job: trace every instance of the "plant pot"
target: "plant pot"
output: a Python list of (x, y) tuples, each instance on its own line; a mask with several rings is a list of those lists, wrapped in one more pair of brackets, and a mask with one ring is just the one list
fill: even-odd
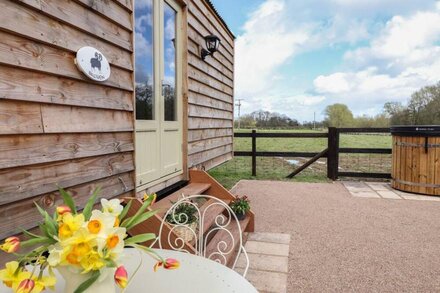
[(178, 224), (173, 224), (167, 223), (172, 227), (172, 231), (180, 238), (186, 242), (191, 242), (197, 235), (197, 231), (198, 225), (197, 221), (188, 225)]
[(241, 221), (245, 219), (246, 217), (246, 213), (238, 213), (236, 212), (235, 214), (238, 220)]
[[(64, 293), (73, 293), (82, 283), (90, 278), (91, 273), (83, 274), (75, 268), (66, 266), (61, 266), (56, 268), (61, 275), (65, 281)], [(116, 285), (114, 279), (115, 268), (102, 268), (100, 277), (87, 289), (83, 292), (88, 293), (116, 293)]]

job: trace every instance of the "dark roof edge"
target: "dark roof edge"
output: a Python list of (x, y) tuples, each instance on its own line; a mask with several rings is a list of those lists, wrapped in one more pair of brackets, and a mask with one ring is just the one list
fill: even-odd
[(236, 37), (229, 27), (226, 22), (217, 10), (214, 5), (211, 1), (212, 0), (205, 0), (206, 2), (214, 12), (217, 16), (221, 22), (234, 39), (236, 39)]

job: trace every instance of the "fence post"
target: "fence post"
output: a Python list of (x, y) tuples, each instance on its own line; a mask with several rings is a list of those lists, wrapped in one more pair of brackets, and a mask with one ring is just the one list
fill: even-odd
[(333, 127), (329, 127), (328, 130), (328, 143), (327, 166), (327, 177), (332, 180), (337, 180), (338, 178), (339, 155), (339, 131), (337, 128)]
[(252, 130), (252, 176), (256, 176), (256, 130)]

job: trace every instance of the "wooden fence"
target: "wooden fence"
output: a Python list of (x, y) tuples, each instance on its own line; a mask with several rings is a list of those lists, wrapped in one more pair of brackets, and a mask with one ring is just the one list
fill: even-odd
[[(298, 133), (258, 132), (255, 130), (249, 133), (234, 133), (234, 137), (243, 138), (251, 138), (252, 142), (252, 147), (251, 151), (235, 151), (234, 156), (246, 156), (252, 158), (252, 175), (256, 177), (256, 157), (301, 157), (312, 158), (307, 162), (286, 177), (291, 178), (298, 174), (320, 158), (327, 158), (327, 177), (332, 180), (336, 180), (340, 177), (386, 178), (391, 178), (391, 173), (377, 173), (355, 172), (348, 171), (344, 172), (339, 172), (339, 154), (391, 154), (392, 148), (340, 148), (340, 133), (390, 133), (390, 128), (339, 128), (329, 127), (327, 133)], [(327, 138), (328, 142), (328, 147), (320, 152), (302, 152), (262, 151), (257, 151), (257, 138)]]

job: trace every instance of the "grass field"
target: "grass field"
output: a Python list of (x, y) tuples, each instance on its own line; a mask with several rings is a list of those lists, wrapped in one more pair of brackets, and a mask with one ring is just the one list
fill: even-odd
[[(307, 161), (307, 158), (273, 158), (257, 157), (257, 177), (251, 175), (251, 157), (235, 157), (234, 159), (219, 166), (208, 172), (227, 188), (231, 188), (237, 182), (242, 179), (275, 180), (282, 180), (306, 182), (326, 182), (326, 160), (322, 159), (315, 163), (298, 175), (293, 179), (284, 178), (297, 167)], [(319, 152), (327, 147), (327, 138), (257, 138), (257, 151), (282, 151)], [(349, 154), (340, 154), (340, 170), (348, 171), (369, 172), (390, 172), (391, 164), (391, 159), (389, 155)], [(379, 134), (341, 134), (340, 141), (340, 147), (366, 148), (391, 148), (391, 136)], [(251, 138), (234, 138), (234, 150), (239, 151), (251, 151)], [(314, 132), (310, 130), (280, 130), (279, 132)], [(277, 132), (276, 130), (265, 131), (261, 130), (257, 132)]]

